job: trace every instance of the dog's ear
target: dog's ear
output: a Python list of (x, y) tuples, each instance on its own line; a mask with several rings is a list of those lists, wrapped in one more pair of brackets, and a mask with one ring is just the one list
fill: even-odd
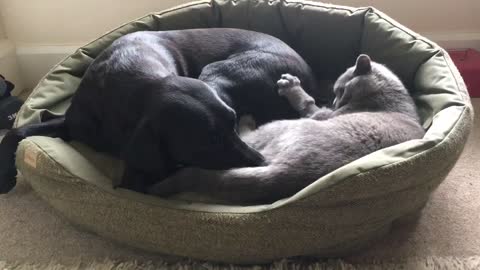
[(12, 82), (8, 81), (5, 81), (7, 88), (7, 92), (10, 93), (14, 90), (15, 86)]
[(7, 97), (11, 96), (11, 93), (15, 87), (15, 85), (9, 81), (6, 80), (4, 76), (0, 74), (0, 96), (3, 97)]
[(143, 118), (138, 124), (133, 133), (122, 154), (122, 156), (126, 166), (124, 175), (120, 187), (135, 189), (137, 191), (144, 191), (140, 189), (146, 188), (154, 182), (161, 180), (167, 176), (168, 172), (166, 153), (159, 136), (155, 134), (155, 131), (146, 118)]

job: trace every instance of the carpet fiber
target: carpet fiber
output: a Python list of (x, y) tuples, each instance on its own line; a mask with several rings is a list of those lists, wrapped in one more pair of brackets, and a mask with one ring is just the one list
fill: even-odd
[(209, 263), (191, 262), (191, 261), (172, 264), (158, 263), (149, 262), (145, 263), (137, 262), (118, 262), (107, 260), (100, 262), (85, 263), (79, 262), (73, 265), (68, 266), (52, 263), (40, 265), (32, 264), (9, 264), (0, 262), (0, 269), (19, 270), (37, 270), (41, 269), (56, 270), (62, 270), (67, 269), (71, 270), (88, 269), (129, 270), (143, 269), (147, 270), (162, 269), (173, 269), (190, 270), (197, 269), (240, 270), (253, 268), (256, 270), (285, 270), (289, 269), (328, 270), (338, 269), (345, 270), (362, 270), (366, 269), (373, 270), (396, 269), (401, 270), (407, 269), (422, 270), (433, 270), (437, 269), (456, 270), (460, 270), (469, 269), (476, 270), (480, 268), (480, 256), (465, 258), (446, 258), (432, 257), (420, 260), (412, 259), (402, 263), (398, 263), (378, 262), (353, 264), (338, 260), (328, 260), (321, 262), (304, 262), (281, 260), (270, 265), (250, 267), (248, 266), (214, 265)]
[[(264, 267), (268, 269), (425, 269), (480, 269), (480, 182), (478, 176), (480, 165), (480, 117), (475, 118), (475, 126), (461, 158), (448, 177), (434, 193), (419, 217), (404, 221), (395, 225), (390, 235), (363, 252), (347, 258), (317, 262), (298, 260), (281, 261)], [(61, 218), (33, 192), (31, 188), (20, 179), (17, 188), (9, 194), (0, 196), (0, 269), (84, 269), (88, 268), (103, 269), (150, 269), (166, 267), (188, 269), (206, 268), (213, 269), (221, 266), (189, 261), (176, 262), (171, 258), (148, 253), (116, 244), (92, 234), (77, 229)], [(473, 99), (475, 111), (480, 111), (480, 99)]]

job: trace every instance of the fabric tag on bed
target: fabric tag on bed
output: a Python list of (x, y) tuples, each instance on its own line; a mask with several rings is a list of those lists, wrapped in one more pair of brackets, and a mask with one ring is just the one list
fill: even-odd
[(38, 154), (39, 154), (38, 150), (33, 147), (28, 147), (25, 151), (24, 158), (24, 162), (33, 168), (36, 168), (37, 166), (37, 162)]

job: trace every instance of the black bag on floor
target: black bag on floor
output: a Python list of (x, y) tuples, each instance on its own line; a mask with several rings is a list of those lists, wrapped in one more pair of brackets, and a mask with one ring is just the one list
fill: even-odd
[(14, 84), (8, 81), (0, 74), (0, 129), (8, 129), (12, 128), (14, 122), (18, 111), (23, 104), (23, 102), (18, 98), (11, 95), (11, 93), (14, 88)]

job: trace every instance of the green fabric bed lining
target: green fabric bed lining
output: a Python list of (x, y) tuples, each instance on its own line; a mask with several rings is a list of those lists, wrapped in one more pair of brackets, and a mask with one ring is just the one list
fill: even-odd
[[(410, 141), (378, 151), (353, 162), (321, 178), (292, 197), (268, 205), (243, 207), (196, 203), (180, 200), (166, 200), (138, 194), (125, 190), (113, 190), (110, 183), (120, 176), (121, 162), (92, 151), (87, 147), (77, 143), (68, 144), (58, 139), (43, 137), (32, 137), (28, 139), (41, 151), (56, 161), (58, 165), (76, 177), (120, 197), (151, 204), (188, 210), (210, 212), (247, 213), (265, 211), (291, 204), (335, 185), (346, 184), (350, 177), (387, 166), (398, 166), (420, 153), (431, 150), (445, 139), (463, 114), (469, 100), (458, 85), (445, 58), (445, 52), (436, 45), (411, 32), (373, 8), (351, 9), (317, 3), (303, 3), (292, 1), (267, 1), (249, 2), (223, 1), (211, 6), (209, 1), (201, 1), (184, 8), (177, 8), (160, 13), (153, 13), (132, 23), (128, 23), (80, 49), (55, 67), (39, 84), (27, 101), (17, 117), (16, 126), (39, 122), (42, 109), (58, 114), (64, 113), (85, 69), (103, 48), (122, 35), (139, 30), (159, 30), (204, 27), (235, 27), (265, 32), (281, 38), (299, 52), (318, 73), (333, 79), (354, 63), (355, 57), (360, 53), (367, 53), (376, 61), (385, 63), (398, 74), (411, 91), (419, 108), (423, 123), (428, 131), (423, 139)], [(348, 200), (375, 195), (375, 185), (366, 185)], [(388, 179), (381, 179), (388, 185)], [(275, 10), (268, 5), (276, 5)], [(181, 16), (188, 11), (189, 16)]]
[[(116, 190), (112, 188), (112, 182), (118, 181), (121, 175), (122, 162), (101, 153), (97, 153), (85, 145), (75, 142), (68, 144), (60, 139), (40, 136), (31, 137), (27, 140), (34, 144), (42, 153), (58, 163), (59, 167), (70, 173), (74, 177), (81, 179), (90, 184), (121, 197), (165, 207), (171, 207), (188, 210), (210, 212), (249, 213), (271, 210), (308, 197), (318, 192), (342, 181), (348, 182), (349, 178), (368, 171), (385, 166), (393, 166), (421, 152), (428, 150), (442, 141), (455, 123), (442, 122), (434, 120), (436, 127), (428, 130), (427, 135), (430, 139), (414, 140), (378, 151), (355, 161), (334, 171), (318, 180), (293, 196), (268, 205), (254, 206), (227, 206), (210, 204), (208, 198), (197, 197), (190, 194), (176, 198), (166, 200), (150, 196), (143, 195), (125, 190)], [(364, 185), (361, 190), (356, 190), (355, 196), (350, 196), (347, 200), (363, 199), (367, 197), (384, 196), (385, 194), (376, 194), (374, 186)], [(463, 113), (464, 107), (451, 107), (439, 113), (436, 119), (441, 119), (442, 114), (445, 117), (459, 117)], [(195, 202), (191, 200), (203, 200), (208, 203)], [(409, 183), (405, 183), (400, 189), (407, 187)]]

